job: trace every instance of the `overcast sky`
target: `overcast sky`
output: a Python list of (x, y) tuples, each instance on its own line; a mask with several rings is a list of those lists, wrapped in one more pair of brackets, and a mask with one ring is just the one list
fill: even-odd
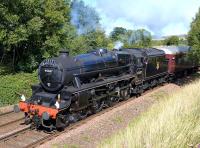
[(124, 27), (128, 29), (144, 28), (152, 32), (153, 35), (157, 36), (174, 35), (185, 34), (189, 31), (190, 23), (198, 10), (200, 6), (200, 0), (83, 0), (86, 4), (95, 8), (99, 14), (101, 18), (101, 23), (107, 34), (115, 27)]

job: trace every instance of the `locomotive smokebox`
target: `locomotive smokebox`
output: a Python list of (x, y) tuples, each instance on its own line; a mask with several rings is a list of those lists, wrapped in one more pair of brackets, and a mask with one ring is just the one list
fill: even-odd
[(77, 71), (72, 68), (77, 67), (77, 63), (75, 63), (73, 57), (70, 57), (68, 51), (60, 51), (60, 53), (58, 57), (47, 59), (43, 61), (42, 62), (39, 67), (38, 74), (40, 82), (45, 89), (52, 92), (54, 91), (58, 91), (60, 89), (64, 86), (64, 84), (66, 85), (71, 82), (71, 81), (73, 78), (73, 71)]

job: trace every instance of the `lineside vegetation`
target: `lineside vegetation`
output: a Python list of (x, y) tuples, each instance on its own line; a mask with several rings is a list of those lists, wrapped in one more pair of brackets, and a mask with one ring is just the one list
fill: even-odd
[(200, 95), (199, 91), (200, 85), (200, 80), (195, 82), (184, 87), (178, 91), (170, 94), (164, 95), (160, 95), (160, 98), (157, 104), (156, 102), (151, 108), (129, 124), (127, 128), (108, 139), (107, 139), (100, 144), (99, 147), (103, 148), (107, 148), (114, 147), (112, 148), (125, 147), (131, 147), (129, 148), (135, 147), (139, 148), (146, 147), (160, 148), (160, 147), (164, 148), (173, 147), (182, 147), (195, 146), (199, 145), (200, 141), (200, 113), (199, 115), (200, 107)]
[(26, 97), (30, 97), (31, 95), (31, 85), (37, 82), (38, 81), (36, 72), (30, 73), (22, 73), (24, 72), (17, 73), (13, 73), (9, 72), (11, 71), (8, 67), (2, 66), (0, 64), (0, 107), (2, 106), (14, 104), (19, 102), (20, 96), (20, 94), (24, 94)]

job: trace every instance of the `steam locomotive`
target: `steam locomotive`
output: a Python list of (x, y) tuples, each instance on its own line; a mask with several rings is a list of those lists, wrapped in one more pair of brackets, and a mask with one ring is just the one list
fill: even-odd
[[(45, 128), (51, 130), (58, 129), (62, 129), (70, 124), (100, 111), (104, 108), (109, 107), (120, 101), (128, 99), (133, 95), (140, 95), (145, 90), (165, 82), (173, 79), (176, 75), (175, 67), (176, 63), (175, 61), (176, 57), (179, 53), (166, 53), (165, 47), (160, 48), (153, 48), (143, 49), (139, 48), (129, 49), (124, 49), (109, 51), (105, 49), (98, 49), (85, 54), (81, 54), (73, 57), (71, 57), (67, 51), (61, 51), (59, 56), (54, 58), (44, 60), (40, 65), (38, 71), (38, 76), (40, 83), (32, 86), (32, 96), (28, 99), (23, 98), (19, 103), (19, 109), (25, 113), (25, 123), (28, 124), (30, 123), (37, 128)], [(187, 66), (183, 68), (178, 72), (189, 71), (197, 69), (197, 65), (195, 65), (193, 61), (186, 64)]]

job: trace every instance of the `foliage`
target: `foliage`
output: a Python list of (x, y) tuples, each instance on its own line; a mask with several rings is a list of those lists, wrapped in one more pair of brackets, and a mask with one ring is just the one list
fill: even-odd
[(151, 45), (154, 46), (160, 46), (164, 45), (164, 41), (162, 40), (152, 40)]
[(183, 45), (188, 46), (188, 40), (186, 39), (179, 39), (179, 45), (182, 45), (185, 46)]
[(59, 50), (62, 49), (70, 50), (70, 53), (73, 55), (86, 52), (93, 49), (100, 48), (105, 48), (112, 49), (114, 45), (113, 41), (122, 40), (126, 47), (151, 46), (151, 34), (147, 31), (143, 29), (137, 30), (127, 30), (121, 27), (116, 27), (111, 34), (111, 38), (107, 37), (100, 25), (100, 18), (95, 9), (88, 6), (81, 0), (41, 0), (17, 0), (19, 1), (4, 0), (0, 1), (0, 15), (1, 19), (0, 24), (0, 63), (4, 63), (6, 64), (11, 63), (14, 71), (20, 70), (26, 72), (31, 72), (35, 70), (43, 59), (52, 57), (57, 55)]
[(114, 41), (120, 41), (124, 43), (124, 47), (126, 48), (137, 47), (147, 47), (151, 46), (151, 39), (152, 41), (151, 33), (148, 31), (144, 29), (132, 30), (126, 30), (125, 28), (119, 27), (115, 27), (112, 32), (111, 31), (110, 38)]
[[(70, 23), (70, 7), (69, 0), (48, 0), (44, 1), (36, 0), (21, 0), (15, 1), (7, 0), (9, 1), (4, 0), (0, 2), (0, 17), (2, 18), (0, 24), (0, 62), (4, 62), (4, 66), (0, 66), (0, 106), (16, 103), (19, 99), (19, 94), (24, 94), (29, 98), (31, 94), (31, 84), (38, 82), (36, 72), (32, 73), (14, 73), (12, 66), (14, 66), (14, 71), (18, 70), (31, 72), (35, 70), (40, 62), (45, 58), (49, 58), (57, 55), (58, 51), (62, 48), (69, 50), (72, 55), (79, 53), (84, 53), (89, 50), (104, 47), (112, 46), (112, 42), (106, 36), (104, 31), (98, 28), (89, 31), (82, 35), (76, 33), (77, 26), (72, 26)], [(98, 15), (93, 13), (95, 11), (87, 6), (83, 5), (84, 9), (82, 17), (84, 17), (81, 23), (85, 24), (85, 28), (93, 26), (92, 22), (88, 20), (92, 12), (99, 21)]]
[(36, 72), (32, 73), (33, 74), (23, 73), (16, 73), (18, 74), (11, 73), (12, 70), (7, 67), (4, 67), (0, 66), (0, 102), (0, 106), (2, 106), (14, 104), (18, 102), (20, 98), (19, 94), (25, 94), (26, 97), (30, 97), (31, 95), (31, 85), (37, 82), (37, 76)]
[(70, 50), (72, 55), (84, 53), (88, 52), (87, 51), (99, 48), (105, 48), (109, 46), (111, 42), (109, 38), (106, 37), (105, 33), (100, 27), (100, 18), (98, 14), (95, 9), (86, 5), (85, 4), (82, 0), (73, 0), (71, 4), (71, 22), (74, 26), (77, 32), (76, 36), (73, 38), (69, 46)]
[(117, 41), (122, 39), (122, 36), (126, 34), (127, 32), (127, 30), (125, 28), (121, 27), (115, 27), (111, 33), (110, 32), (110, 37), (113, 41)]
[(85, 37), (86, 39), (86, 44), (88, 45), (89, 49), (90, 50), (100, 48), (108, 47), (108, 45), (111, 41), (106, 37), (105, 32), (101, 30), (96, 30), (98, 31), (90, 32), (88, 34), (87, 33)]
[(192, 48), (190, 55), (191, 55), (190, 57), (195, 59), (196, 61), (200, 62), (200, 7), (199, 10), (191, 24), (191, 28), (188, 35), (188, 40), (189, 46), (193, 47)]
[(199, 112), (200, 108), (200, 92), (199, 94), (200, 80), (194, 83), (184, 87), (179, 91), (172, 94), (166, 95), (161, 95), (158, 103), (154, 104), (151, 109), (144, 113), (136, 119), (124, 130), (103, 142), (99, 147), (107, 147), (107, 148), (111, 147), (115, 148), (120, 147), (139, 147), (137, 148), (144, 147), (164, 148), (173, 147), (187, 147), (189, 146), (194, 147), (198, 147), (199, 141), (200, 135), (199, 137), (200, 127), (199, 128), (200, 120), (200, 116)]
[(0, 44), (3, 48), (4, 55), (11, 55), (13, 58), (12, 62), (15, 69), (19, 68), (21, 70), (27, 71), (31, 71), (36, 68), (39, 63), (43, 58), (47, 58), (56, 55), (59, 49), (64, 47), (68, 47), (69, 40), (73, 34), (72, 30), (73, 30), (70, 24), (70, 9), (68, 0), (47, 0), (43, 1), (39, 0), (19, 0), (15, 1), (9, 0), (2, 0), (0, 3), (0, 15), (1, 19), (0, 24)]
[(100, 26), (100, 18), (98, 14), (95, 9), (86, 5), (85, 4), (82, 0), (73, 0), (71, 4), (71, 22), (75, 27), (77, 30), (78, 34), (87, 34), (89, 32), (93, 32), (97, 30)]
[(104, 31), (99, 29), (94, 31), (89, 32), (86, 34), (81, 35), (77, 35), (72, 41), (69, 46), (70, 46), (70, 53), (73, 55), (77, 54), (86, 53), (88, 51), (93, 50), (99, 48), (110, 48), (111, 43), (112, 44), (111, 40), (107, 37), (106, 36)]
[(152, 36), (151, 38), (151, 33), (148, 31), (144, 29), (137, 29), (139, 30), (129, 31), (127, 35), (128, 36), (127, 39), (127, 43), (130, 45), (134, 45), (138, 47), (149, 47), (151, 44)]
[(88, 46), (86, 43), (86, 39), (84, 35), (80, 35), (78, 36), (77, 36), (73, 39), (69, 45), (70, 54), (72, 55), (76, 55), (77, 53), (81, 54), (87, 52), (89, 47)]
[(168, 46), (173, 45), (178, 45), (179, 44), (179, 40), (178, 36), (171, 36), (169, 37), (164, 40), (164, 44)]

